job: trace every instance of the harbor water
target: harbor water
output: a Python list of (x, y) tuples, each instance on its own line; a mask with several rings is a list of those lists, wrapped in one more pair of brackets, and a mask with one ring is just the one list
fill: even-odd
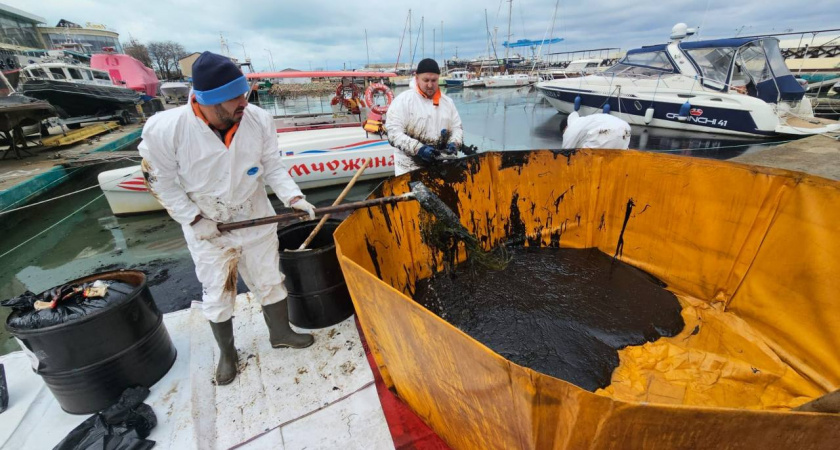
[[(79, 169), (70, 181), (36, 200), (42, 200), (90, 188), (67, 197), (0, 216), (0, 299), (14, 297), (28, 290), (38, 292), (70, 280), (98, 272), (117, 269), (135, 269), (145, 272), (154, 298), (164, 313), (189, 307), (191, 301), (200, 300), (201, 290), (179, 225), (162, 212), (123, 218), (114, 217), (100, 189), (96, 185), (98, 172), (137, 163), (126, 161)], [(532, 89), (526, 87), (514, 89), (453, 89), (446, 93), (454, 100), (462, 119), (466, 144), (476, 146), (481, 151), (499, 150), (556, 149), (562, 144), (559, 128), (562, 117)], [(713, 135), (634, 127), (630, 148), (708, 158), (726, 159), (767, 148), (772, 142)], [(259, 105), (276, 115), (329, 110), (329, 97), (297, 97), (280, 101), (261, 94)], [(317, 206), (330, 205), (344, 187), (334, 186), (307, 191), (308, 200)], [(375, 180), (358, 183), (345, 201), (362, 200), (379, 183)], [(18, 350), (18, 344), (3, 329), (0, 333), (0, 354)], [(275, 208), (279, 210), (283, 205), (272, 197)], [(4, 320), (8, 312), (1, 308), (0, 319)], [(240, 281), (240, 290), (246, 289)]]

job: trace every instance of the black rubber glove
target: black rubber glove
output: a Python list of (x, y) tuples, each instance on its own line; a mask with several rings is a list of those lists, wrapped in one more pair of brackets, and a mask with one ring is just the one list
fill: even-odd
[(438, 156), (440, 156), (440, 152), (431, 146), (427, 145), (420, 148), (417, 152), (417, 156), (423, 161), (427, 163), (431, 163), (435, 161)]

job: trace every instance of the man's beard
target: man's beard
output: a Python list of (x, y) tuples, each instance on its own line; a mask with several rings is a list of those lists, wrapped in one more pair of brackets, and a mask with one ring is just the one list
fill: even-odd
[(229, 113), (219, 104), (216, 109), (216, 113), (219, 121), (225, 124), (224, 129), (228, 129), (232, 127), (237, 123), (240, 122), (243, 116), (235, 117), (236, 111), (244, 111), (244, 109), (241, 110), (237, 108), (233, 113)]

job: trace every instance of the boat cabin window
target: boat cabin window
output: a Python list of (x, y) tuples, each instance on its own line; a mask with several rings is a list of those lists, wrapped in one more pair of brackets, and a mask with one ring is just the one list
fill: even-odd
[(58, 80), (63, 80), (67, 78), (62, 68), (59, 68), (55, 67), (53, 68), (49, 68), (49, 71), (53, 79)]
[(93, 79), (93, 77), (90, 71), (85, 69), (80, 69), (80, 71), (84, 80), (88, 81), (92, 81)]
[(603, 73), (624, 76), (654, 77), (670, 72), (645, 67), (628, 65), (619, 63), (607, 69)]
[(93, 76), (94, 78), (98, 80), (105, 80), (110, 81), (110, 78), (108, 74), (104, 72), (94, 70), (93, 72), (92, 70)]
[(754, 85), (772, 78), (772, 74), (766, 60), (764, 50), (759, 42), (752, 42), (740, 48), (737, 56), (735, 71), (733, 75), (733, 86), (744, 85), (749, 85), (750, 81)]
[(591, 63), (586, 64), (585, 68), (595, 68), (599, 67), (599, 63), (595, 62), (591, 62)]
[(773, 73), (778, 78), (787, 75), (792, 75), (792, 74), (785, 63), (784, 58), (779, 48), (779, 42), (774, 39), (764, 39), (762, 42)]
[[(675, 72), (675, 68), (667, 56), (664, 51), (649, 51), (640, 53), (629, 53), (617, 64), (609, 68), (604, 72), (625, 76), (657, 76), (666, 73), (671, 73)], [(596, 68), (599, 63), (592, 63)]]
[(75, 80), (81, 80), (83, 79), (81, 74), (79, 70), (75, 68), (68, 68), (67, 70), (70, 75), (71, 78)]
[(639, 66), (668, 71), (673, 71), (673, 66), (664, 51), (652, 51), (654, 52), (635, 53), (629, 54), (620, 62), (623, 64)]
[(715, 47), (711, 48), (684, 49), (685, 53), (693, 60), (700, 69), (701, 74), (703, 78), (703, 84), (709, 87), (720, 90), (725, 90), (729, 76), (732, 60), (735, 53), (735, 49), (730, 47)]
[(48, 78), (44, 70), (39, 68), (32, 68), (34, 69), (29, 69), (28, 68), (27, 73), (30, 78), (44, 78), (44, 79)]

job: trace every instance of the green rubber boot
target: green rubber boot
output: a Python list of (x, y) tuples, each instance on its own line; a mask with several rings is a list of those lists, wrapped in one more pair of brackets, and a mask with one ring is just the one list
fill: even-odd
[(238, 358), (237, 351), (234, 345), (234, 340), (232, 324), (232, 318), (226, 321), (218, 323), (210, 322), (214, 337), (220, 350), (220, 358), (215, 373), (215, 380), (217, 385), (226, 385), (231, 383), (235, 378), (237, 374)]
[(309, 334), (300, 334), (293, 331), (289, 325), (288, 316), (287, 301), (283, 300), (276, 303), (262, 306), (262, 311), (269, 330), (269, 334), (270, 342), (273, 348), (289, 347), (292, 348), (305, 348), (311, 346), (314, 342), (314, 337)]

